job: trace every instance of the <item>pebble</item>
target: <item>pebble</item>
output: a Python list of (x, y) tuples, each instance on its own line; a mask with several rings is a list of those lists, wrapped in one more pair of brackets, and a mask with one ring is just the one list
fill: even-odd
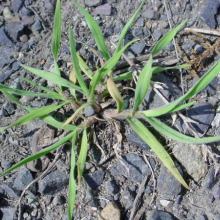
[(16, 108), (15, 107), (14, 103), (10, 102), (11, 101), (7, 101), (3, 104), (4, 112), (4, 116), (9, 116), (15, 113)]
[(108, 193), (113, 194), (115, 194), (119, 192), (119, 188), (118, 187), (114, 181), (108, 181), (107, 183), (106, 181), (106, 186)]
[(13, 187), (17, 189), (18, 190), (23, 191), (26, 186), (31, 182), (33, 181), (33, 177), (31, 173), (26, 167), (22, 167), (22, 168), (17, 174), (15, 178), (13, 183)]
[(154, 29), (153, 36), (156, 41), (158, 41), (162, 35), (161, 31), (157, 29), (155, 31)]
[(42, 26), (40, 21), (38, 20), (36, 21), (35, 21), (31, 28), (33, 32), (34, 31), (41, 31), (42, 30)]
[[(173, 198), (173, 197), (178, 195), (181, 193), (182, 187), (181, 185), (166, 167), (162, 166), (160, 170), (160, 172), (157, 181), (157, 190), (159, 194), (163, 195), (167, 198)], [(178, 169), (181, 174), (182, 172), (182, 171), (179, 166), (179, 168)]]
[(56, 206), (62, 205), (65, 204), (66, 200), (66, 198), (62, 195), (56, 195), (53, 200), (53, 204)]
[(10, 48), (6, 47), (0, 47), (0, 52), (1, 50), (0, 57), (0, 68), (2, 68), (9, 64), (13, 63), (15, 60), (13, 56), (15, 53), (13, 52), (15, 51)]
[(39, 181), (39, 191), (41, 194), (42, 195), (51, 195), (63, 189), (68, 183), (68, 179), (69, 179), (68, 175), (67, 175), (62, 172), (58, 170), (55, 171), (49, 174), (43, 179)]
[(86, 1), (85, 3), (87, 6), (94, 7), (101, 5), (103, 0), (89, 0), (91, 1)]
[(88, 117), (94, 115), (95, 113), (94, 109), (90, 106), (88, 106), (84, 109), (84, 113), (86, 117)]
[(139, 147), (144, 150), (148, 150), (150, 149), (149, 145), (144, 142), (134, 131), (131, 131), (127, 136), (126, 134), (127, 141)]
[(21, 7), (23, 3), (22, 0), (14, 0), (13, 2), (12, 0), (11, 6), (11, 10), (12, 8), (13, 12), (18, 13), (18, 12)]
[(5, 33), (4, 28), (0, 28), (0, 45), (4, 46), (11, 47), (15, 45), (8, 37)]
[(206, 133), (210, 126), (215, 116), (215, 109), (211, 104), (207, 103), (199, 103), (195, 105), (187, 111), (187, 116), (192, 119), (198, 122), (198, 124), (192, 123), (192, 125), (199, 133), (204, 134)]
[(24, 27), (20, 22), (14, 21), (16, 22), (10, 22), (5, 25), (5, 30), (14, 41), (17, 41), (18, 39), (22, 34)]
[(127, 191), (123, 191), (121, 194), (120, 202), (127, 211), (129, 209), (132, 208), (133, 203), (134, 199), (134, 197), (131, 193), (130, 191), (126, 190)]
[(137, 21), (137, 26), (142, 27), (144, 26), (145, 22), (144, 18), (140, 17), (142, 18), (139, 18)]
[(114, 31), (115, 30), (111, 27), (110, 26), (106, 27), (106, 28), (104, 32), (104, 37), (108, 37), (113, 35)]
[(0, 71), (0, 83), (3, 82), (10, 77), (13, 72), (12, 70), (7, 70), (3, 72)]
[(143, 15), (146, 19), (150, 19), (150, 20), (154, 19), (155, 15), (155, 11), (151, 9), (147, 9)]
[(119, 220), (121, 219), (120, 210), (116, 204), (114, 203), (109, 203), (101, 212), (98, 217), (98, 220), (104, 220), (102, 219), (111, 220)]
[(13, 15), (9, 7), (5, 7), (3, 11), (3, 16), (6, 21), (11, 19), (13, 16)]
[(141, 182), (145, 175), (149, 175), (150, 173), (149, 167), (147, 165), (143, 160), (142, 158), (135, 154), (129, 153), (127, 154), (122, 156), (123, 160), (123, 162), (129, 170), (129, 173), (123, 164), (118, 160), (117, 163), (117, 169), (120, 174), (126, 177), (126, 178), (135, 182)]
[(201, 54), (204, 50), (204, 49), (201, 45), (197, 44), (195, 46), (195, 50), (197, 54)]
[(163, 211), (157, 210), (155, 210), (150, 217), (149, 220), (174, 220), (174, 219), (171, 214), (168, 213)]
[(20, 63), (17, 61), (15, 61), (12, 65), (12, 70), (15, 71), (19, 70), (20, 68)]
[(21, 15), (24, 16), (31, 16), (33, 13), (31, 10), (25, 7), (22, 7), (21, 11)]
[(2, 190), (4, 190), (5, 194), (9, 196), (11, 198), (15, 198), (15, 199), (19, 198), (19, 197), (21, 193), (21, 192), (17, 190), (14, 188), (13, 187), (11, 182), (6, 182), (8, 183), (1, 183), (0, 188)]
[(142, 37), (143, 35), (143, 30), (141, 29), (136, 29), (132, 30), (132, 33), (134, 37)]
[(109, 4), (103, 4), (105, 5), (101, 5), (95, 8), (95, 15), (97, 15), (100, 14), (98, 15), (110, 16), (112, 12), (112, 6)]
[(204, 160), (201, 147), (199, 145), (187, 144), (178, 143), (178, 145), (175, 145), (173, 149), (173, 153), (176, 158), (185, 168), (188, 174), (192, 176), (195, 181), (199, 181), (200, 179), (206, 175), (208, 169), (208, 165), (207, 164)]
[(204, 7), (201, 12), (200, 16), (201, 18), (210, 28), (215, 29), (216, 27), (216, 23), (215, 16), (218, 12), (218, 9), (220, 5), (219, 0), (205, 0), (205, 3)]
[(89, 186), (90, 188), (94, 190), (98, 188), (103, 182), (104, 178), (104, 174), (105, 174), (103, 170), (100, 169), (90, 174), (84, 174), (83, 176), (86, 182)]
[(143, 43), (134, 43), (130, 48), (132, 51), (133, 52), (138, 55), (142, 54), (143, 53), (145, 48), (145, 44)]
[(50, 13), (54, 11), (54, 7), (52, 3), (50, 2), (52, 1), (46, 1), (44, 4), (44, 9), (45, 7), (46, 11)]
[(12, 163), (10, 161), (6, 160), (3, 159), (0, 164), (1, 164), (1, 167), (5, 170), (9, 169), (12, 165)]
[(14, 209), (12, 208), (0, 208), (0, 214), (1, 220), (13, 220), (14, 218), (13, 217), (14, 213)]

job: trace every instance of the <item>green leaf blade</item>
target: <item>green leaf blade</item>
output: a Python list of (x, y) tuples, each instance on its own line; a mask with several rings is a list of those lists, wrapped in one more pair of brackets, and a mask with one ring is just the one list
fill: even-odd
[(184, 21), (175, 28), (171, 30), (167, 33), (157, 42), (152, 51), (152, 56), (156, 55), (158, 53), (167, 45), (168, 45), (175, 36), (180, 29), (184, 26), (187, 21), (186, 19), (185, 21)]
[(70, 49), (73, 65), (73, 69), (74, 68), (77, 79), (81, 87), (85, 94), (87, 94), (89, 91), (84, 81), (80, 72), (79, 64), (78, 59), (76, 52), (75, 43), (72, 32), (71, 28), (69, 27), (68, 31), (69, 33)]
[(52, 53), (55, 60), (57, 59), (57, 56), (60, 42), (61, 32), (61, 7), (60, 0), (57, 0), (56, 5), (54, 21), (53, 29), (52, 42)]
[(141, 112), (147, 117), (154, 117), (169, 113), (170, 112), (180, 103), (185, 101), (192, 97), (198, 93), (208, 85), (215, 77), (220, 71), (220, 61), (218, 61), (206, 74), (201, 77), (198, 81), (187, 93), (176, 100), (160, 107), (153, 109)]
[(129, 118), (127, 119), (132, 128), (142, 140), (144, 140), (151, 148), (159, 158), (162, 162), (167, 168), (182, 185), (188, 189), (189, 189), (188, 185), (187, 184), (177, 169), (172, 159), (169, 154), (168, 154), (164, 148), (158, 141), (151, 133), (139, 120)]
[(77, 163), (78, 177), (78, 186), (80, 186), (81, 179), (85, 165), (86, 161), (87, 153), (88, 149), (87, 134), (86, 127), (83, 132), (83, 134), (82, 138), (80, 151)]
[(148, 61), (146, 65), (144, 67), (140, 73), (139, 77), (138, 78), (136, 86), (134, 102), (133, 113), (133, 115), (135, 111), (136, 111), (146, 95), (148, 88), (149, 87), (152, 74), (152, 56), (150, 56)]
[(73, 211), (74, 201), (75, 203), (76, 189), (76, 183), (74, 178), (75, 172), (75, 168), (76, 162), (75, 153), (74, 151), (76, 142), (77, 134), (78, 133), (74, 133), (72, 140), (71, 156), (70, 163), (70, 171), (69, 184), (68, 201), (68, 220), (72, 220)]
[(85, 11), (85, 9), (79, 5), (76, 1), (72, 0), (75, 5), (80, 11), (84, 16), (85, 18), (89, 28), (94, 38), (98, 48), (100, 52), (106, 61), (109, 59), (109, 56), (107, 48), (105, 43), (104, 38), (102, 34), (100, 29), (95, 21), (87, 11)]
[(59, 147), (61, 145), (65, 143), (73, 136), (74, 132), (71, 133), (66, 136), (61, 140), (54, 144), (40, 151), (35, 154), (25, 158), (11, 167), (0, 175), (0, 177), (4, 176), (14, 170), (18, 168), (23, 165), (27, 164), (27, 163), (37, 159), (45, 155)]

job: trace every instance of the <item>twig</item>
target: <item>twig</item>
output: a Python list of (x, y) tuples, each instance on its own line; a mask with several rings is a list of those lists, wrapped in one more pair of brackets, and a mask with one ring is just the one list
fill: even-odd
[(138, 192), (133, 203), (131, 213), (129, 219), (129, 220), (133, 220), (136, 212), (138, 208), (138, 204), (139, 200), (143, 193), (145, 188), (146, 182), (148, 181), (149, 177), (149, 175), (145, 175), (145, 176), (140, 185), (139, 186)]
[(215, 30), (200, 29), (198, 28), (187, 28), (183, 29), (186, 31), (190, 31), (200, 33), (212, 35), (220, 36), (220, 32)]
[(150, 168), (153, 179), (153, 192), (151, 200), (149, 205), (152, 204), (152, 203), (154, 200), (156, 193), (155, 194), (156, 188), (156, 181), (155, 177), (154, 172), (151, 165), (146, 156), (147, 155), (143, 155), (143, 157), (145, 161), (149, 167)]
[(18, 220), (22, 219), (21, 218), (21, 201), (27, 190), (35, 183), (46, 176), (48, 173), (53, 167), (60, 156), (61, 154), (61, 149), (59, 149), (53, 161), (52, 162), (44, 172), (39, 175), (41, 176), (39, 176), (34, 180), (26, 186), (21, 195), (16, 205), (15, 210), (15, 216), (16, 214), (17, 206), (19, 211), (18, 216)]

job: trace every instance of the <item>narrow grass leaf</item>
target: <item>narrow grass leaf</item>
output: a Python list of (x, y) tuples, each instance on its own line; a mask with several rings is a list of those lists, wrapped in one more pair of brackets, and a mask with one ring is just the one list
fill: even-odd
[(153, 109), (141, 112), (146, 116), (149, 117), (154, 117), (162, 115), (168, 113), (174, 109), (178, 104), (187, 100), (199, 92), (207, 86), (215, 77), (220, 71), (220, 61), (218, 61), (206, 74), (201, 77), (198, 81), (186, 94), (182, 96), (178, 99), (166, 105)]
[(79, 107), (74, 113), (74, 114), (65, 121), (62, 127), (64, 127), (72, 121), (82, 110), (88, 106), (92, 105), (90, 104), (92, 103), (85, 103)]
[(17, 126), (25, 124), (37, 118), (42, 117), (56, 110), (61, 107), (65, 104), (67, 104), (64, 102), (59, 105), (52, 105), (43, 107), (38, 109), (34, 109), (34, 110), (21, 117), (17, 120), (11, 124), (5, 127), (0, 128), (0, 131), (3, 131), (14, 126)]
[(156, 73), (165, 71), (165, 70), (180, 69), (189, 67), (192, 65), (186, 64), (182, 64), (184, 65), (180, 65), (172, 67), (152, 67), (152, 74), (156, 74)]
[(76, 162), (75, 154), (74, 150), (75, 150), (76, 139), (78, 134), (76, 133), (74, 133), (72, 140), (71, 156), (70, 163), (69, 185), (68, 200), (68, 220), (72, 220), (73, 211), (74, 201), (75, 203), (76, 189), (76, 184), (74, 176), (75, 172), (75, 168)]
[(54, 150), (60, 146), (68, 141), (74, 134), (74, 132), (73, 132), (69, 134), (62, 139), (60, 140), (56, 143), (40, 151), (35, 154), (28, 157), (27, 157), (14, 165), (0, 175), (0, 177), (4, 176), (14, 170), (23, 165), (27, 164), (27, 163), (37, 159), (45, 155)]
[(80, 68), (86, 75), (88, 78), (92, 79), (93, 73), (92, 71), (87, 65), (81, 57), (82, 56), (77, 55)]
[(121, 74), (117, 76), (113, 77), (113, 81), (114, 81), (117, 82), (115, 81), (127, 80), (131, 80), (133, 77), (132, 72), (128, 72)]
[(187, 103), (176, 107), (172, 109), (169, 113), (172, 113), (183, 110), (184, 109), (188, 108), (196, 103), (196, 101), (192, 101), (192, 102)]
[(184, 26), (187, 21), (188, 20), (185, 20), (175, 28), (171, 30), (167, 33), (157, 42), (152, 51), (152, 56), (156, 55), (159, 52), (163, 49), (164, 49), (164, 47), (170, 43), (180, 29)]
[[(39, 118), (41, 119), (46, 123), (56, 128), (61, 129), (63, 124), (63, 123), (58, 121), (51, 116), (47, 115)], [(9, 93), (5, 91), (2, 91), (5, 96), (10, 99), (10, 100), (18, 105), (22, 106), (24, 109), (30, 112), (34, 111), (36, 109), (34, 109), (30, 107), (26, 106), (19, 101), (19, 100)], [(74, 131), (77, 127), (73, 125), (69, 125), (65, 126), (64, 130)]]
[(137, 41), (137, 40), (138, 39), (134, 40), (125, 45), (121, 50), (108, 60), (102, 68), (95, 73), (90, 83), (90, 98), (92, 101), (94, 97), (94, 93), (96, 85), (114, 68), (124, 51), (133, 43)]
[(83, 132), (83, 134), (82, 138), (80, 151), (77, 163), (78, 177), (78, 187), (80, 187), (81, 178), (82, 176), (86, 161), (88, 147), (87, 144), (88, 146), (87, 139), (87, 134), (86, 127)]
[[(38, 88), (47, 92), (53, 94), (57, 96), (57, 99), (59, 99), (63, 100), (62, 96), (60, 96), (60, 94), (43, 86), (38, 84), (37, 83), (26, 78), (21, 77), (20, 76), (21, 80), (23, 80)], [(59, 95), (60, 98), (58, 98)]]
[(115, 54), (120, 51), (124, 38), (129, 28), (132, 24), (135, 19), (139, 13), (146, 1), (147, 0), (143, 0), (141, 4), (137, 10), (132, 17), (131, 17), (122, 30), (120, 36), (119, 41), (115, 50), (114, 54)]
[(89, 28), (94, 38), (98, 48), (100, 52), (106, 61), (109, 59), (109, 56), (107, 48), (105, 43), (104, 38), (102, 34), (100, 29), (95, 21), (88, 12), (75, 1), (73, 0), (73, 2), (75, 5), (80, 11), (84, 16), (88, 25)]
[(143, 141), (148, 144), (155, 153), (159, 158), (162, 162), (167, 168), (182, 185), (188, 189), (189, 189), (188, 185), (187, 184), (184, 180), (179, 172), (176, 167), (172, 159), (169, 154), (168, 154), (164, 148), (152, 134), (139, 120), (129, 118), (127, 119), (132, 128)]
[(83, 93), (82, 89), (79, 87), (75, 85), (61, 77), (53, 73), (41, 70), (40, 70), (23, 65), (21, 65), (22, 67), (36, 75), (41, 77), (55, 84), (56, 85), (63, 86), (68, 88), (72, 88), (82, 93)]
[(38, 93), (26, 91), (23, 90), (15, 89), (5, 86), (1, 84), (0, 85), (0, 91), (4, 91), (3, 90), (13, 94), (24, 96), (42, 97), (46, 98), (57, 99), (63, 100), (63, 98), (58, 94), (50, 94)]
[(149, 87), (152, 74), (152, 56), (150, 56), (148, 61), (146, 65), (144, 67), (140, 73), (140, 74), (137, 81), (135, 92), (134, 104), (133, 111), (132, 110), (133, 114), (138, 108), (141, 103), (146, 95), (148, 88)]
[(57, 59), (57, 56), (60, 42), (61, 30), (61, 9), (60, 0), (57, 0), (56, 5), (54, 20), (53, 30), (52, 41), (52, 53), (55, 60)]
[(89, 91), (84, 81), (80, 72), (80, 70), (77, 56), (76, 52), (75, 43), (72, 32), (71, 28), (69, 27), (68, 31), (69, 35), (70, 46), (70, 50), (73, 64), (73, 68), (74, 68), (77, 79), (80, 85), (80, 86), (84, 92), (84, 93), (88, 93)]
[(123, 100), (121, 96), (117, 87), (113, 81), (110, 77), (108, 77), (107, 82), (107, 88), (110, 94), (115, 101), (116, 101), (117, 105), (117, 111), (119, 114), (123, 106)]
[(220, 136), (210, 137), (196, 138), (188, 136), (185, 135), (175, 130), (163, 123), (159, 120), (153, 117), (152, 118), (144, 117), (145, 120), (156, 130), (162, 134), (170, 138), (179, 142), (185, 143), (198, 144), (211, 143), (215, 142), (220, 141)]
[[(57, 62), (54, 58), (54, 72), (57, 76), (61, 77), (61, 75), (59, 67)], [(57, 86), (60, 92), (62, 92), (62, 87), (61, 86), (57, 84)]]

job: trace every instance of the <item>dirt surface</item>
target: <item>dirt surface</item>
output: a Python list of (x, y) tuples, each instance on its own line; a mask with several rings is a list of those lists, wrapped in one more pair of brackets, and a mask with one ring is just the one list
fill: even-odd
[[(89, 147), (88, 158), (84, 177), (80, 188), (77, 193), (74, 211), (74, 219), (124, 219), (161, 219), (214, 220), (220, 219), (220, 182), (218, 173), (219, 169), (219, 143), (206, 146), (184, 145), (166, 139), (156, 134), (175, 160), (191, 190), (184, 189), (161, 164), (159, 160), (141, 140), (133, 134), (127, 123), (116, 122), (123, 137), (122, 145), (119, 151), (129, 169), (129, 174), (114, 153), (113, 147), (117, 140), (113, 124), (100, 122), (90, 131), (89, 138), (92, 143)], [(14, 88), (37, 91), (34, 87), (18, 78), (22, 76), (49, 87), (54, 86), (20, 68), (18, 64), (23, 64), (48, 71), (53, 69), (53, 58), (51, 52), (51, 40), (55, 1), (49, 1), (13, 0), (15, 1), (0, 1), (0, 40), (1, 62), (0, 76), (1, 83)], [(38, 177), (53, 160), (57, 159), (55, 165), (47, 176), (37, 182), (28, 190), (21, 203), (21, 219), (39, 219), (52, 220), (67, 219), (67, 201), (70, 145), (66, 144), (60, 151), (53, 152), (36, 162), (13, 172), (0, 180), (0, 219), (11, 220), (15, 210), (15, 205), (26, 185)], [(169, 0), (171, 1), (148, 0), (126, 36), (126, 42), (135, 38), (140, 38), (138, 43), (126, 52), (129, 58), (138, 57), (150, 53), (155, 43), (169, 30), (188, 18), (186, 28), (199, 28), (203, 30), (216, 30), (220, 24), (220, 19), (218, 12), (219, 2), (214, 0), (210, 1), (185, 0), (181, 1)], [(177, 35), (176, 42), (168, 45), (154, 61), (162, 60), (166, 63), (178, 59), (177, 65), (187, 62), (193, 64), (193, 69), (164, 72), (155, 77), (154, 81), (159, 81), (168, 85), (162, 92), (171, 101), (187, 91), (199, 78), (207, 70), (219, 59), (218, 53), (219, 37), (214, 34), (203, 35), (203, 47), (191, 37), (198, 38), (191, 32)], [(62, 132), (48, 126), (38, 119), (26, 125), (17, 127), (0, 133), (0, 173), (29, 155), (45, 147), (62, 136)], [(71, 59), (68, 47), (68, 39), (67, 32), (68, 26), (72, 27), (78, 52), (86, 60), (88, 65), (94, 68), (97, 58), (89, 47), (95, 48), (95, 44), (84, 18), (70, 0), (62, 0), (62, 41), (58, 59), (63, 76), (67, 77), (69, 73), (68, 63)], [(84, 1), (77, 1), (92, 15), (100, 26), (105, 38), (110, 53), (115, 52), (110, 40), (116, 43), (122, 28), (141, 3), (140, 0), (126, 0)], [(218, 81), (219, 75), (205, 90), (195, 97), (197, 103), (195, 107), (183, 114), (199, 122), (200, 125), (194, 125), (200, 136), (207, 135), (220, 135), (219, 121), (220, 117), (218, 111), (220, 86)], [(0, 127), (6, 126), (27, 112), (20, 107), (15, 105), (0, 94)], [(49, 99), (18, 97), (22, 103), (38, 108), (51, 103)], [(155, 107), (164, 103), (152, 92), (145, 98), (148, 102), (147, 107)], [(190, 134), (179, 118), (176, 127), (185, 134)], [(133, 100), (133, 93), (123, 93), (130, 104)], [(171, 117), (162, 117), (163, 121), (171, 125)], [(2, 29), (7, 37), (3, 39)], [(108, 217), (110, 212), (115, 217)], [(8, 8), (11, 13), (6, 13)]]

